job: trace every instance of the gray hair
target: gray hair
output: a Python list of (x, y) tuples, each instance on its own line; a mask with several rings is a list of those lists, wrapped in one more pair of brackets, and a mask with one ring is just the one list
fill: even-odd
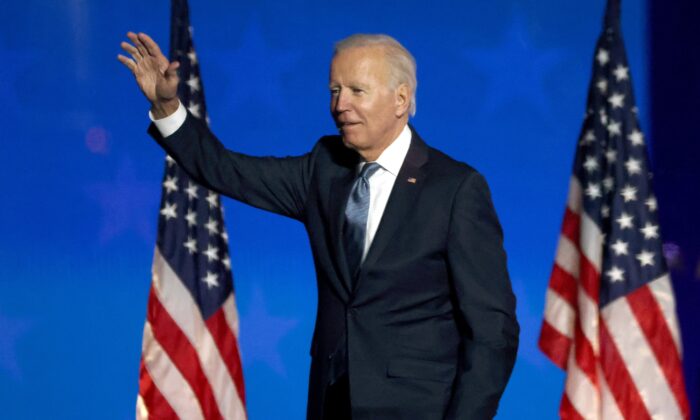
[(415, 60), (411, 53), (396, 40), (391, 36), (383, 34), (355, 34), (336, 42), (334, 49), (334, 56), (344, 50), (357, 47), (377, 46), (383, 48), (390, 68), (390, 80), (393, 89), (402, 83), (407, 84), (411, 92), (409, 111), (410, 115), (414, 116), (416, 112), (416, 91), (417, 87), (416, 66)]

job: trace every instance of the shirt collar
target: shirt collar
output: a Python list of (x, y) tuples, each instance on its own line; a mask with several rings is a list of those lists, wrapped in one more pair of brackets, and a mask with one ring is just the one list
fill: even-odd
[[(375, 162), (379, 164), (383, 169), (389, 172), (396, 177), (397, 176), (410, 147), (412, 135), (410, 128), (406, 124), (398, 137), (384, 150)], [(358, 167), (359, 171), (366, 162), (361, 162)]]

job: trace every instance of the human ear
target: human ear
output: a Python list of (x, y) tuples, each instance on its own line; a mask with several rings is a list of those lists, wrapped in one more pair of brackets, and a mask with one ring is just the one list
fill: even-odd
[(397, 87), (395, 91), (396, 109), (396, 117), (402, 117), (406, 112), (407, 114), (410, 104), (410, 90), (407, 84), (403, 83)]

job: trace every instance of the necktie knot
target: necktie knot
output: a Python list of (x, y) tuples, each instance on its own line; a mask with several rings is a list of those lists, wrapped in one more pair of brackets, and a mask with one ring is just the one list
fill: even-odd
[(371, 176), (381, 167), (378, 163), (374, 162), (369, 162), (365, 164), (364, 164), (360, 172), (359, 177), (363, 178), (367, 182)]

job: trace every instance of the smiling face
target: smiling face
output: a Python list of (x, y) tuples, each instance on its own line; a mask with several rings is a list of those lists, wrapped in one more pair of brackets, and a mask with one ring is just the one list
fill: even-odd
[(396, 139), (407, 122), (408, 118), (409, 94), (407, 86), (403, 84), (393, 87), (391, 82), (390, 69), (381, 46), (363, 46), (345, 49), (337, 53), (331, 63), (329, 87), (331, 96), (330, 105), (331, 114), (342, 136), (344, 144), (348, 147), (355, 150), (367, 161), (375, 161), (384, 149)]

